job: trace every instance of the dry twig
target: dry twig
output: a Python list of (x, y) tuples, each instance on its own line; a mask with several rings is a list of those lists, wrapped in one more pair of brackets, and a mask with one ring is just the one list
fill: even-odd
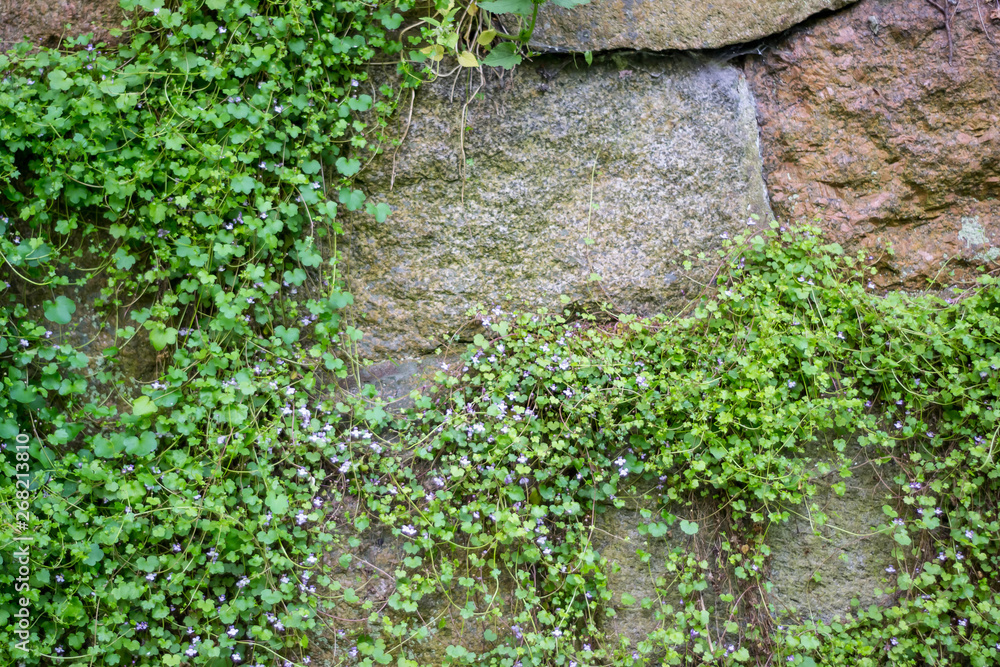
[(926, 0), (926, 2), (936, 8), (943, 15), (948, 44), (949, 57), (948, 59), (949, 65), (953, 65), (953, 46), (952, 23), (954, 16), (957, 11), (957, 2), (954, 3), (955, 10), (949, 11), (948, 7), (952, 0), (942, 0), (942, 5), (934, 0)]

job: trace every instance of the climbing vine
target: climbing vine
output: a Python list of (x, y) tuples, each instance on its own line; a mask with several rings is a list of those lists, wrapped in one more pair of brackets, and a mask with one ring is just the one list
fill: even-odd
[[(513, 67), (524, 57), (539, 3), (505, 0), (421, 9), (404, 2), (125, 0), (128, 40), (114, 48), (77, 37), (54, 49), (21, 48), (0, 57), (0, 255), (5, 277), (0, 294), (0, 468), (0, 647), (6, 662), (169, 665), (436, 664), (528, 665), (731, 664), (990, 664), (998, 656), (996, 404), (999, 361), (996, 281), (954, 300), (874, 294), (862, 264), (810, 231), (771, 232), (729, 245), (717, 285), (689, 316), (644, 319), (612, 313), (510, 313), (491, 306), (474, 316), (483, 328), (462, 358), (449, 357), (431, 387), (405, 412), (391, 410), (370, 386), (351, 391), (351, 346), (362, 334), (342, 321), (351, 298), (340, 285), (335, 242), (344, 213), (388, 219), (389, 208), (352, 187), (352, 178), (389, 142), (385, 127), (406, 90), (443, 74), (448, 53), (460, 67)], [(890, 602), (826, 624), (791, 616), (777, 627), (768, 604), (769, 530), (810, 499), (831, 475), (849, 476), (855, 450), (898, 466), (880, 532), (896, 544), (883, 589)], [(613, 587), (615, 568), (596, 536), (601, 518), (624, 508), (639, 514), (641, 535), (668, 548), (656, 564), (655, 596), (638, 599)], [(611, 632), (614, 617), (634, 607), (655, 618), (655, 628), (639, 641)], [(808, 456), (805, 445), (826, 432), (836, 437), (821, 465)], [(519, 14), (524, 26), (507, 32), (497, 14)], [(475, 629), (438, 644), (454, 622)], [(720, 509), (711, 523), (697, 512), (704, 502)], [(391, 554), (381, 561), (365, 549), (374, 542)]]
[[(402, 91), (440, 74), (441, 44), (454, 53), (475, 5), (428, 7), (406, 25), (412, 2), (124, 0), (126, 40), (118, 46), (92, 43), (87, 34), (47, 50), (26, 45), (0, 56), (0, 254), (5, 280), (0, 286), (0, 437), (3, 441), (1, 655), (32, 665), (70, 659), (96, 664), (308, 663), (307, 632), (319, 624), (318, 561), (337, 529), (323, 524), (323, 511), (340, 498), (327, 479), (316, 443), (339, 432), (349, 408), (332, 401), (305, 404), (347, 373), (343, 350), (361, 334), (342, 325), (340, 310), (351, 301), (338, 282), (335, 239), (345, 211), (385, 221), (390, 209), (351, 186), (352, 177), (388, 142), (383, 131)], [(479, 32), (470, 48), (509, 67), (518, 61), (526, 39)], [(306, 442), (290, 441), (295, 428), (322, 418), (329, 428)], [(382, 66), (397, 72), (376, 85), (369, 73)]]
[[(1000, 592), (997, 588), (1000, 469), (996, 464), (1000, 314), (996, 279), (984, 278), (978, 291), (949, 298), (876, 293), (863, 260), (822, 241), (816, 228), (737, 239), (715, 293), (684, 318), (483, 311), (479, 317), (485, 329), (453, 372), (441, 371), (433, 388), (401, 419), (372, 447), (396, 454), (368, 464), (348, 487), (367, 499), (369, 517), (391, 528), (408, 552), (390, 603), (408, 600), (415, 605), (465, 567), (465, 614), (482, 616), (496, 647), (483, 655), (456, 648), (451, 657), (459, 664), (855, 664), (991, 664), (1000, 654)], [(827, 624), (770, 603), (768, 531), (807, 510), (817, 531), (831, 520), (818, 506), (805, 510), (822, 487), (843, 496), (846, 479), (864, 461), (888, 466), (883, 521), (861, 537), (888, 537), (881, 589), (857, 594), (882, 596), (882, 605), (846, 610)], [(639, 515), (638, 533), (669, 548), (654, 567), (656, 596), (640, 599), (608, 585), (616, 566), (595, 547), (603, 516), (625, 508)], [(641, 642), (609, 631), (614, 616), (641, 608), (658, 621)], [(640, 547), (631, 558), (648, 564), (653, 554)], [(699, 508), (708, 504), (714, 521), (699, 521)], [(817, 454), (815, 442), (831, 442)]]

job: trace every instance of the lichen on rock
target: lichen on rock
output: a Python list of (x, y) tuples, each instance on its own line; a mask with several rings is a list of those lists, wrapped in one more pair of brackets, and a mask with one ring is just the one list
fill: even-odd
[[(954, 54), (949, 60), (948, 35), (941, 14), (930, 3), (865, 0), (838, 13), (815, 20), (747, 62), (746, 73), (758, 104), (765, 175), (775, 214), (784, 221), (817, 220), (837, 240), (870, 250), (871, 262), (880, 268), (879, 285), (925, 289), (929, 278), (944, 283), (972, 278), (978, 265), (995, 268), (996, 254), (968, 242), (961, 232), (968, 218), (978, 218), (986, 239), (1000, 231), (1000, 139), (996, 101), (1000, 95), (1000, 52), (985, 31), (995, 39), (998, 26), (981, 20), (974, 7), (959, 9), (951, 23)], [(891, 243), (895, 256), (884, 253)]]
[(536, 48), (569, 51), (624, 49), (649, 50), (700, 49), (714, 48), (760, 39), (782, 31), (818, 12), (837, 9), (848, 4), (853, 0), (740, 0), (736, 2), (686, 2), (675, 0), (595, 0), (568, 10), (549, 2), (541, 6), (531, 43)]
[(406, 141), (395, 154), (390, 150), (361, 175), (361, 187), (390, 204), (392, 224), (380, 224), (362, 213), (347, 217), (342, 245), (344, 275), (355, 300), (355, 316), (366, 333), (362, 351), (377, 355), (425, 354), (456, 336), (471, 337), (465, 312), (475, 304), (558, 307), (560, 294), (591, 305), (606, 302), (623, 311), (645, 313), (675, 309), (697, 285), (679, 279), (683, 252), (713, 251), (724, 237), (770, 216), (761, 176), (753, 100), (737, 68), (697, 57), (617, 56), (597, 59), (589, 69), (581, 59), (548, 58), (521, 67), (499, 80), (493, 74), (481, 89), (477, 81), (444, 79), (419, 89)]

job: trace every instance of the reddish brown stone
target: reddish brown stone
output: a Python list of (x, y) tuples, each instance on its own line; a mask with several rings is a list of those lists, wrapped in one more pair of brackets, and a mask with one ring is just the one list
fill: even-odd
[(57, 46), (62, 39), (92, 32), (95, 42), (112, 42), (117, 41), (110, 34), (111, 29), (119, 27), (125, 16), (117, 0), (0, 0), (0, 51), (5, 51), (22, 41), (28, 41), (34, 45), (52, 47)]
[[(943, 14), (925, 0), (865, 0), (845, 10), (811, 22), (745, 66), (757, 102), (766, 180), (776, 216), (782, 221), (814, 220), (848, 246), (867, 248), (882, 273), (878, 281), (885, 286), (926, 287), (928, 277), (949, 284), (975, 276), (974, 266), (1000, 267), (1000, 129), (1000, 25), (989, 21), (997, 0), (962, 1), (952, 22), (953, 55), (951, 64)], [(883, 253), (890, 242), (896, 251), (894, 258)]]

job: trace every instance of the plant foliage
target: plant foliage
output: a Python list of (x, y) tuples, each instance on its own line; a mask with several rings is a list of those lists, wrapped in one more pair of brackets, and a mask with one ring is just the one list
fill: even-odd
[[(57, 50), (23, 48), (1, 57), (0, 256), (8, 281), (0, 295), (0, 436), (2, 440), (0, 652), (5, 664), (282, 665), (324, 660), (331, 664), (623, 665), (636, 664), (992, 664), (1000, 651), (997, 520), (998, 290), (993, 279), (959, 300), (874, 294), (861, 265), (808, 230), (742, 239), (712, 295), (686, 318), (480, 312), (481, 332), (466, 355), (405, 413), (389, 411), (369, 386), (348, 397), (336, 382), (348, 377), (347, 350), (362, 335), (341, 321), (351, 298), (338, 283), (335, 242), (344, 210), (385, 219), (389, 209), (351, 186), (353, 178), (386, 141), (382, 133), (401, 91), (435, 75), (446, 52), (464, 67), (517, 65), (537, 14), (538, 3), (484, 2), (486, 11), (519, 13), (527, 28), (506, 36), (474, 4), (441, 6), (406, 35), (404, 3), (125, 0), (130, 40), (115, 48), (74, 40)], [(889, 602), (825, 624), (792, 616), (776, 629), (768, 611), (768, 531), (851, 468), (855, 452), (897, 466), (881, 532), (896, 544), (884, 590)], [(655, 596), (639, 599), (612, 586), (616, 567), (594, 540), (601, 518), (626, 508), (642, 517), (639, 533), (668, 549), (656, 565)], [(614, 617), (640, 608), (657, 622), (641, 641), (610, 633)], [(19, 589), (14, 552), (30, 537), (28, 587)], [(371, 83), (380, 57), (400, 69), (395, 85)], [(817, 464), (806, 448), (818, 436), (833, 433), (833, 450)], [(27, 461), (10, 445), (19, 433), (30, 437)], [(22, 597), (31, 611), (25, 637), (18, 633)], [(719, 509), (712, 521), (698, 512), (704, 502)], [(377, 542), (391, 554), (380, 560), (369, 553)]]

